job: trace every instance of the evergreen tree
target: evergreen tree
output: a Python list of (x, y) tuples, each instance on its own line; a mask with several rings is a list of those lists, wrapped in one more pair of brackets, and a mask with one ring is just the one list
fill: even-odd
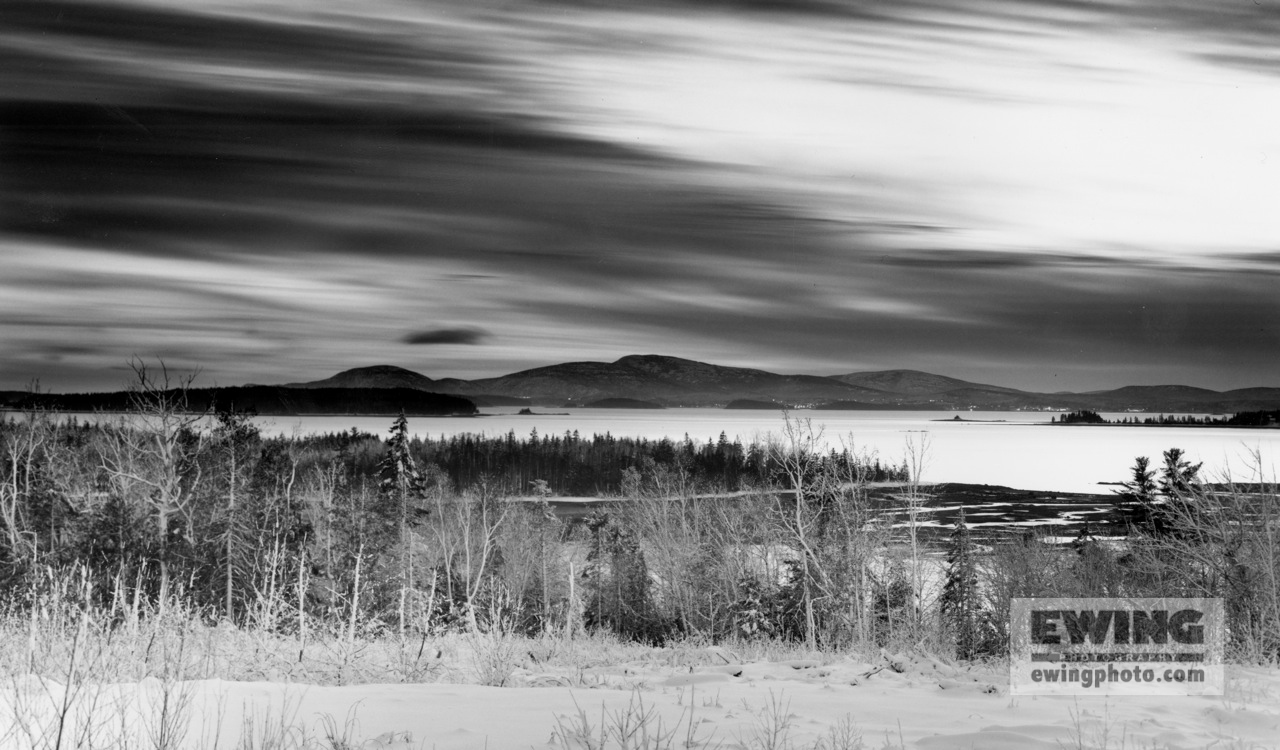
[(1154, 479), (1155, 473), (1150, 467), (1149, 457), (1138, 456), (1131, 470), (1131, 481), (1122, 483), (1123, 490), (1118, 493), (1118, 499), (1122, 504), (1117, 509), (1117, 513), (1121, 520), (1128, 525), (1136, 527), (1146, 526), (1150, 522), (1151, 510), (1156, 498), (1157, 487)]
[(1198, 480), (1198, 473), (1202, 465), (1199, 463), (1192, 465), (1183, 458), (1184, 452), (1178, 448), (1172, 448), (1163, 452), (1164, 463), (1159, 484), (1160, 492), (1170, 498), (1180, 497), (1186, 495)]
[(403, 409), (393, 424), (386, 442), (387, 451), (379, 465), (379, 492), (384, 501), (384, 509), (391, 511), (397, 534), (400, 554), (400, 574), (402, 578), (398, 616), (400, 631), (403, 632), (406, 622), (406, 598), (414, 589), (415, 583), (414, 578), (410, 516), (414, 511), (417, 500), (423, 496), (425, 483), (411, 453), (406, 417)]
[(661, 645), (670, 634), (671, 626), (661, 615), (652, 596), (648, 566), (638, 536), (619, 522), (606, 510), (593, 512), (586, 520), (586, 527), (591, 536), (583, 576), (587, 585), (584, 624), (589, 628), (606, 628), (631, 639)]
[(955, 633), (957, 656), (966, 659), (974, 658), (981, 646), (980, 617), (978, 597), (978, 577), (972, 541), (969, 534), (962, 506), (948, 544), (946, 578), (941, 598), (941, 609), (943, 618)]
[(380, 490), (383, 494), (394, 499), (401, 505), (408, 503), (421, 488), (423, 480), (410, 450), (410, 442), (405, 414), (402, 410), (393, 424), (386, 445), (387, 452), (379, 464)]
[(235, 590), (237, 581), (243, 583), (251, 576), (253, 542), (251, 529), (244, 511), (247, 468), (260, 447), (261, 433), (251, 420), (253, 413), (231, 409), (217, 411), (217, 425), (213, 434), (218, 456), (224, 464), (219, 473), (226, 483), (220, 534), (223, 574), (223, 603), (224, 615), (229, 621), (235, 616)]
[(1132, 470), (1132, 480), (1123, 484), (1124, 488), (1119, 497), (1130, 505), (1121, 510), (1121, 515), (1132, 525), (1157, 536), (1165, 536), (1178, 533), (1175, 527), (1183, 525), (1194, 509), (1191, 504), (1201, 464), (1191, 464), (1183, 458), (1184, 452), (1176, 447), (1163, 452), (1164, 463), (1158, 484), (1147, 457), (1138, 457)]
[(1198, 474), (1202, 464), (1191, 464), (1183, 458), (1184, 452), (1178, 448), (1172, 448), (1163, 452), (1164, 464), (1158, 486), (1163, 498), (1162, 502), (1151, 508), (1149, 525), (1153, 533), (1166, 536), (1182, 536), (1190, 531), (1189, 526), (1195, 527), (1198, 509), (1194, 503)]

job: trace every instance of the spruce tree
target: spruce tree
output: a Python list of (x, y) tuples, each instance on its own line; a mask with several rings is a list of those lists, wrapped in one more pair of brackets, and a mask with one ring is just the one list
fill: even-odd
[(1183, 496), (1191, 491), (1193, 487), (1199, 480), (1198, 473), (1203, 464), (1192, 465), (1183, 458), (1184, 452), (1178, 448), (1172, 448), (1163, 452), (1164, 463), (1159, 484), (1159, 488), (1161, 493), (1171, 498)]
[(1159, 535), (1184, 536), (1196, 526), (1200, 510), (1195, 503), (1197, 487), (1200, 481), (1198, 474), (1202, 464), (1192, 464), (1183, 458), (1184, 452), (1178, 448), (1172, 448), (1163, 452), (1164, 463), (1159, 483), (1159, 490), (1165, 500), (1153, 513), (1153, 531)]
[(406, 599), (414, 589), (410, 517), (415, 503), (424, 493), (424, 481), (411, 454), (406, 415), (402, 410), (393, 425), (386, 443), (387, 451), (379, 465), (379, 491), (385, 502), (384, 507), (392, 513), (397, 533), (400, 552), (400, 572), (402, 579), (398, 615), (400, 631), (403, 632), (406, 622)]
[(962, 506), (948, 544), (946, 578), (941, 598), (942, 617), (955, 633), (957, 657), (967, 659), (973, 658), (980, 649), (981, 636), (979, 622), (978, 579), (972, 541), (969, 534)]
[(1123, 490), (1118, 493), (1118, 499), (1122, 504), (1117, 509), (1117, 513), (1122, 521), (1129, 526), (1146, 528), (1151, 520), (1151, 513), (1156, 496), (1157, 488), (1154, 477), (1156, 473), (1150, 467), (1150, 459), (1145, 456), (1138, 456), (1131, 470), (1131, 481), (1122, 483)]
[(219, 459), (224, 462), (221, 473), (226, 483), (226, 497), (222, 520), (221, 537), (223, 573), (223, 606), (225, 618), (230, 621), (235, 617), (235, 589), (237, 581), (242, 583), (252, 577), (253, 530), (244, 507), (246, 503), (246, 488), (252, 464), (261, 446), (261, 433), (251, 420), (255, 412), (236, 411), (233, 407), (216, 413), (217, 425), (213, 433)]
[(410, 449), (406, 415), (402, 410), (390, 430), (390, 436), (386, 441), (387, 453), (379, 464), (380, 490), (385, 494), (399, 498), (407, 498), (422, 484), (422, 477), (411, 454)]
[(1133, 526), (1156, 536), (1178, 535), (1180, 531), (1177, 527), (1185, 525), (1195, 510), (1192, 501), (1195, 496), (1201, 464), (1192, 464), (1183, 458), (1184, 454), (1180, 448), (1172, 448), (1163, 452), (1164, 465), (1161, 469), (1159, 483), (1155, 478), (1156, 473), (1147, 457), (1138, 457), (1132, 469), (1132, 480), (1123, 484), (1124, 489), (1118, 496), (1129, 505), (1121, 510), (1121, 516)]

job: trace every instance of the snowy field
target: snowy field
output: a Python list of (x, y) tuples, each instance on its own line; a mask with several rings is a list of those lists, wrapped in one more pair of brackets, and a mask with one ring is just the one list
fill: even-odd
[(57, 680), (26, 675), (10, 679), (1, 704), (4, 748), (100, 747), (185, 748), (421, 748), (472, 750), (514, 748), (832, 748), (1026, 749), (1047, 748), (1268, 748), (1280, 746), (1280, 669), (1230, 666), (1225, 697), (1010, 697), (1005, 664), (966, 665), (917, 654), (804, 655), (767, 645), (642, 647), (590, 639), (580, 641), (452, 636), (427, 645), (429, 665), (418, 684), (367, 683), (332, 687), (291, 681), (161, 680), (154, 677), (117, 684), (76, 684), (60, 744), (56, 739), (58, 711), (68, 696)]

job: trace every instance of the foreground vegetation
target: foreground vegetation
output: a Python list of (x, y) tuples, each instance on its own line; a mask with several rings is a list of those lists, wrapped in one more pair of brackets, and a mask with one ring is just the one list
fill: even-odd
[[(26, 736), (30, 747), (73, 747), (71, 708), (87, 699), (76, 691), (99, 680), (157, 679), (167, 697), (183, 681), (208, 678), (337, 684), (455, 680), (505, 686), (522, 662), (601, 658), (632, 643), (688, 648), (727, 643), (739, 654), (912, 651), (963, 659), (1000, 658), (1006, 648), (1009, 599), (1048, 596), (1214, 596), (1226, 599), (1231, 659), (1270, 662), (1280, 654), (1280, 514), (1275, 487), (1251, 476), (1247, 485), (1206, 485), (1175, 448), (1159, 470), (1140, 458), (1122, 496), (1130, 528), (1122, 545), (1085, 533), (1069, 546), (1047, 544), (1030, 534), (1013, 534), (981, 547), (971, 539), (962, 514), (945, 547), (926, 545), (916, 521), (929, 489), (916, 483), (928, 444), (908, 444), (906, 461), (890, 467), (873, 456), (824, 449), (820, 429), (790, 418), (773, 441), (747, 447), (725, 441), (648, 442), (601, 436), (410, 439), (403, 417), (394, 421), (386, 439), (354, 432), (320, 437), (264, 439), (244, 413), (191, 414), (179, 388), (140, 370), (131, 414), (89, 426), (35, 410), (0, 423), (0, 670), (14, 689), (9, 737)], [(551, 514), (546, 498), (581, 487), (586, 478), (619, 498), (578, 524)], [(887, 479), (903, 483), (893, 502), (872, 499), (870, 485)], [(46, 705), (39, 717), (19, 720), (23, 699)]]
[[(242, 412), (192, 413), (183, 388), (138, 367), (132, 414), (90, 425), (35, 410), (0, 424), (0, 596), (20, 611), (33, 581), (72, 572), (85, 580), (83, 606), (116, 616), (123, 600), (139, 611), (173, 601), (202, 620), (300, 637), (326, 629), (353, 637), (461, 632), (570, 633), (604, 629), (624, 638), (659, 644), (674, 639), (760, 638), (801, 642), (811, 649), (904, 643), (968, 657), (1003, 652), (1008, 599), (1031, 596), (1224, 596), (1234, 650), (1251, 658), (1273, 657), (1280, 648), (1280, 518), (1271, 486), (1208, 488), (1175, 448), (1158, 474), (1141, 458), (1122, 496), (1131, 532), (1123, 547), (1097, 540), (1087, 531), (1067, 550), (1014, 534), (978, 548), (961, 516), (944, 553), (925, 544), (916, 521), (928, 492), (916, 482), (928, 445), (912, 444), (897, 467), (849, 450), (826, 450), (819, 428), (789, 418), (778, 437), (763, 443), (639, 441), (603, 436), (410, 439), (404, 417), (395, 420), (386, 439), (359, 433), (265, 440)], [(559, 520), (542, 500), (576, 487), (586, 478), (619, 498), (577, 524)], [(903, 484), (891, 501), (873, 499), (868, 487), (889, 479)], [(745, 489), (728, 497), (708, 492)]]
[[(601, 436), (410, 438), (402, 415), (384, 439), (360, 432), (265, 440), (243, 412), (192, 413), (183, 391), (139, 368), (131, 415), (88, 425), (37, 410), (0, 422), (0, 590), (11, 597), (49, 570), (77, 569), (93, 583), (92, 590), (145, 602), (167, 601), (177, 586), (192, 609), (235, 624), (247, 623), (271, 600), (270, 629), (297, 628), (308, 618), (372, 632), (504, 626), (533, 634), (552, 628), (601, 627), (655, 643), (678, 634), (716, 638), (755, 634), (833, 646), (909, 632), (912, 638), (944, 636), (935, 626), (945, 607), (929, 598), (926, 556), (913, 521), (928, 494), (915, 482), (927, 445), (908, 446), (908, 459), (895, 466), (846, 450), (823, 450), (820, 429), (789, 418), (781, 434), (767, 443), (649, 441)], [(1275, 612), (1274, 491), (1255, 482), (1247, 490), (1207, 489), (1174, 448), (1159, 475), (1140, 458), (1125, 492), (1133, 534), (1124, 552), (1082, 538), (1069, 556), (1019, 536), (979, 554), (959, 523), (948, 555), (973, 567), (971, 586), (953, 561), (948, 583), (975, 613), (1000, 610), (1001, 596), (1152, 591), (1229, 595), (1255, 620)], [(561, 522), (538, 499), (582, 491), (613, 493), (620, 499), (578, 525)], [(889, 480), (903, 483), (902, 510), (871, 500), (869, 486)], [(1175, 551), (1200, 563), (1183, 576), (1159, 567)], [(1033, 564), (1043, 580), (1022, 580), (1029, 549), (1048, 557)], [(892, 514), (909, 520), (890, 529)], [(728, 489), (734, 497), (707, 496)]]

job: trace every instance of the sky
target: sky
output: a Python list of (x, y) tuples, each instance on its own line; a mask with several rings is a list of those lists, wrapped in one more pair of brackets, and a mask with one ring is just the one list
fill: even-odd
[(124, 387), (132, 358), (198, 373), (196, 386), (292, 382), (377, 363), (403, 366), (433, 377), (483, 378), (561, 362), (661, 353), (719, 364), (818, 375), (905, 368), (1043, 392), (1179, 382), (1218, 390), (1280, 384), (1280, 0), (895, 0), (672, 0), (641, 3), (600, 0), (165, 0), (158, 2), (7, 0), (0, 4), (0, 389), (97, 390)]

